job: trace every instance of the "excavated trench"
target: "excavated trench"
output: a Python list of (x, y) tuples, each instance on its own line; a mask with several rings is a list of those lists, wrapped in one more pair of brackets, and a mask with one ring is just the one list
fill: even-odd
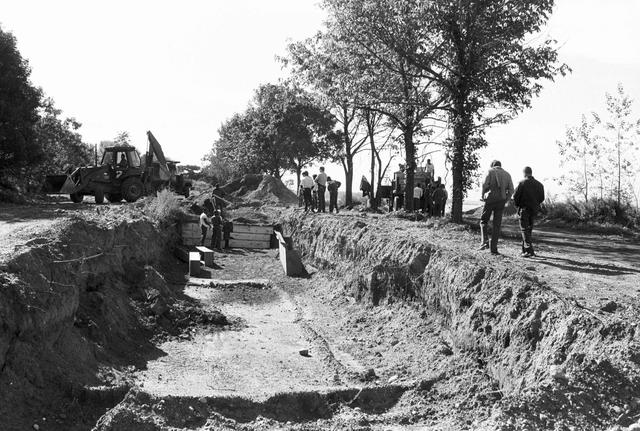
[[(293, 214), (282, 223), (307, 261), (321, 269), (310, 281), (291, 281), (273, 275), (279, 262), (258, 254), (233, 257), (240, 270), (265, 279), (184, 280), (185, 268), (170, 257), (176, 239), (171, 232), (142, 219), (111, 223), (70, 219), (22, 247), (0, 266), (0, 416), (7, 431), (33, 428), (58, 430), (263, 429), (321, 429), (342, 424), (343, 429), (383, 429), (390, 424), (427, 423), (429, 413), (439, 429), (432, 406), (449, 406), (452, 412), (467, 409), (470, 416), (478, 416), (473, 427), (487, 429), (601, 429), (614, 423), (629, 424), (640, 411), (640, 399), (636, 321), (595, 316), (559, 296), (534, 277), (510, 267), (489, 262), (443, 242), (424, 229), (390, 229), (388, 220), (342, 218), (340, 223)], [(403, 341), (364, 339), (354, 331), (361, 322), (383, 316), (386, 324), (420, 330)], [(387, 357), (375, 345), (394, 351), (399, 363), (415, 363), (405, 379), (366, 377), (373, 358)], [(424, 350), (450, 359), (433, 361), (429, 355), (415, 357), (414, 346), (439, 339), (443, 346)], [(312, 289), (327, 293), (326, 304), (313, 304)], [(347, 411), (356, 415), (356, 422), (340, 422)], [(258, 257), (266, 267), (246, 269)], [(464, 419), (450, 429), (470, 428)], [(455, 394), (471, 386), (463, 401)], [(614, 406), (629, 406), (622, 416)], [(456, 366), (449, 370), (439, 370), (446, 362)], [(379, 428), (366, 425), (379, 418)], [(470, 362), (472, 372), (459, 366)], [(469, 376), (480, 376), (472, 385)]]

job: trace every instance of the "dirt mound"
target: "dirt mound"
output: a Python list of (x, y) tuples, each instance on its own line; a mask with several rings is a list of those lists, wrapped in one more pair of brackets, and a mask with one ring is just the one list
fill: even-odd
[(263, 175), (257, 174), (247, 174), (238, 179), (230, 181), (221, 187), (225, 194), (234, 198), (243, 199), (247, 195), (256, 190), (263, 180)]
[[(226, 318), (213, 310), (205, 312), (181, 296), (178, 283), (181, 272), (172, 273), (173, 259), (165, 257), (175, 237), (170, 232), (139, 216), (136, 220), (114, 217), (101, 221), (95, 212), (93, 218), (78, 212), (72, 219), (61, 220), (47, 230), (41, 230), (34, 239), (16, 247), (13, 253), (0, 263), (0, 405), (1, 428), (8, 431), (30, 429), (35, 425), (53, 430), (89, 430), (104, 410), (116, 404), (127, 390), (131, 370), (145, 365), (149, 357), (160, 355), (152, 340), (159, 338), (188, 336), (192, 324), (225, 324)], [(156, 271), (155, 267), (164, 269), (163, 273)]]
[(280, 179), (268, 175), (264, 175), (262, 180), (256, 189), (245, 197), (250, 200), (255, 200), (276, 205), (289, 204), (293, 204), (297, 203), (298, 199), (295, 193), (288, 189)]

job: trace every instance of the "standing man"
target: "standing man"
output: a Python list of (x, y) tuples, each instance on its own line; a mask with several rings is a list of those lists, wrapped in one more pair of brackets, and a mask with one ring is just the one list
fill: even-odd
[(416, 184), (413, 191), (413, 196), (414, 206), (413, 204), (414, 211), (420, 211), (421, 207), (421, 201), (423, 194), (423, 190), (420, 184)]
[(530, 167), (525, 167), (523, 172), (525, 177), (519, 184), (515, 191), (514, 198), (515, 205), (518, 209), (522, 239), (522, 257), (530, 258), (536, 256), (532, 244), (532, 232), (534, 220), (540, 210), (541, 204), (545, 201), (544, 185), (534, 178)]
[(211, 226), (207, 214), (204, 209), (203, 209), (199, 218), (199, 225), (201, 229), (201, 246), (204, 246), (208, 229)]
[(309, 175), (308, 171), (304, 171), (302, 174), (301, 187), (303, 192), (303, 196), (305, 207), (305, 212), (308, 212), (311, 208), (313, 211), (312, 194), (312, 190), (315, 184), (313, 180)]
[(223, 221), (219, 210), (215, 210), (211, 221), (212, 231), (212, 236), (211, 245), (212, 249), (219, 250), (221, 249), (222, 227)]
[(427, 159), (426, 169), (427, 178), (427, 182), (435, 180), (434, 179), (435, 171), (434, 166), (431, 162), (431, 160), (429, 159)]
[[(499, 254), (497, 246), (500, 233), (502, 219), (504, 208), (507, 202), (511, 197), (514, 191), (513, 183), (510, 174), (502, 169), (500, 161), (496, 160), (491, 163), (491, 168), (487, 174), (483, 183), (481, 200), (484, 202), (480, 225), (481, 231), (481, 251), (490, 248), (491, 254), (497, 255)], [(489, 240), (488, 231), (488, 222), (493, 215), (493, 220), (491, 240)]]
[(434, 189), (432, 197), (433, 205), (433, 215), (436, 217), (441, 217), (445, 190), (444, 189), (443, 184), (439, 186)]
[(329, 201), (330, 199), (329, 208), (329, 213), (332, 213), (335, 208), (336, 214), (339, 212), (338, 207), (338, 190), (341, 185), (340, 181), (333, 181), (329, 176), (327, 179), (328, 184), (327, 188), (329, 192)]
[(441, 216), (444, 217), (445, 215), (446, 208), (446, 204), (448, 200), (448, 192), (444, 184), (441, 184), (441, 187), (443, 191), (442, 201), (441, 212)]
[(320, 172), (316, 178), (316, 182), (318, 186), (318, 212), (326, 212), (326, 206), (324, 194), (325, 194), (327, 183), (327, 176), (325, 172), (325, 167), (319, 167)]

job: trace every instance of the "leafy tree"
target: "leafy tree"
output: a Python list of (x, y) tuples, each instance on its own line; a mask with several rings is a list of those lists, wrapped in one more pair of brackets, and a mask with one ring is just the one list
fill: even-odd
[[(637, 168), (635, 157), (639, 148), (638, 143), (638, 135), (640, 135), (640, 119), (634, 119), (632, 107), (633, 101), (625, 92), (623, 86), (619, 83), (616, 95), (606, 93), (606, 101), (607, 117), (601, 122), (606, 130), (605, 139), (608, 147), (609, 161), (616, 179), (615, 189), (616, 193), (616, 201), (619, 208), (628, 183), (633, 192), (633, 178)], [(595, 117), (600, 121), (600, 117)]]
[(60, 118), (61, 110), (56, 108), (52, 99), (48, 98), (44, 100), (39, 119), (35, 127), (35, 139), (44, 156), (41, 166), (44, 173), (51, 174), (62, 172), (74, 167), (90, 165), (94, 157), (94, 149), (82, 141), (82, 137), (78, 131), (81, 125), (75, 118)]
[(350, 82), (344, 78), (350, 69), (348, 65), (349, 59), (343, 47), (320, 34), (303, 41), (290, 44), (288, 48), (288, 56), (280, 59), (283, 63), (291, 68), (295, 80), (314, 89), (319, 95), (324, 105), (328, 106), (336, 121), (339, 131), (338, 136), (341, 142), (341, 146), (331, 159), (342, 165), (345, 175), (345, 205), (350, 206), (353, 202), (353, 194), (354, 158), (365, 149), (367, 136), (363, 132), (364, 123), (359, 110), (360, 103), (354, 98), (354, 92), (350, 90)]
[(301, 90), (286, 84), (279, 85), (265, 84), (257, 90), (250, 106), (244, 113), (235, 115), (221, 126), (219, 133), (220, 137), (215, 145), (217, 157), (225, 158), (239, 172), (247, 173), (254, 172), (266, 172), (278, 178), (287, 170), (295, 171), (299, 176), (303, 167), (318, 160), (324, 160), (334, 153), (337, 137), (333, 130), (335, 123), (329, 112), (314, 102), (310, 96)]
[[(569, 172), (560, 178), (560, 183), (567, 183), (572, 191), (579, 193), (583, 196), (585, 202), (589, 201), (592, 182), (602, 178), (603, 173), (602, 158), (602, 154), (598, 136), (595, 129), (598, 123), (594, 120), (590, 121), (583, 114), (580, 125), (575, 127), (567, 128), (565, 140), (557, 142), (562, 160), (563, 168)], [(602, 197), (602, 181), (601, 183), (601, 199)]]
[(114, 139), (114, 145), (121, 146), (127, 146), (131, 145), (131, 139), (128, 131), (122, 131), (118, 133)]
[(420, 136), (430, 134), (430, 129), (423, 124), (434, 112), (439, 105), (439, 95), (434, 92), (431, 83), (423, 78), (420, 68), (409, 61), (410, 56), (417, 57), (422, 50), (425, 31), (423, 23), (413, 18), (416, 2), (407, 0), (324, 0), (323, 4), (329, 15), (326, 32), (321, 36), (325, 46), (333, 47), (332, 52), (337, 53), (340, 60), (336, 62), (338, 79), (360, 107), (384, 114), (402, 134), (406, 165), (406, 208), (412, 211), (413, 203), (412, 195), (416, 163), (416, 149)]
[(38, 111), (41, 101), (41, 91), (30, 83), (30, 69), (27, 60), (23, 59), (17, 48), (14, 36), (0, 28), (0, 176), (4, 176), (11, 169), (15, 175), (21, 167), (22, 168), (38, 162), (42, 159), (42, 152), (35, 137), (35, 127), (38, 120)]
[[(424, 79), (437, 84), (445, 102), (444, 106), (454, 134), (447, 144), (453, 178), (452, 217), (455, 222), (461, 222), (463, 198), (472, 184), (473, 173), (478, 167), (477, 150), (487, 145), (484, 135), (485, 129), (492, 124), (506, 122), (519, 112), (531, 105), (531, 99), (541, 91), (543, 79), (551, 80), (558, 74), (564, 75), (569, 69), (566, 65), (558, 63), (555, 43), (551, 40), (532, 42), (530, 36), (539, 33), (552, 12), (554, 0), (399, 0), (407, 7), (406, 19), (412, 23), (422, 23), (422, 36), (420, 50), (406, 50), (408, 61), (420, 69)], [(393, 38), (386, 38), (384, 43), (401, 48), (402, 42), (394, 42)]]

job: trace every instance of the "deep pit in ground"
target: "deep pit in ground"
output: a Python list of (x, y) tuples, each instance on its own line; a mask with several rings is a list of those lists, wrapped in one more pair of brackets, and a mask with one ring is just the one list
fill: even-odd
[[(475, 256), (454, 245), (467, 239), (462, 231), (438, 233), (404, 221), (398, 229), (388, 229), (388, 221), (302, 216), (296, 213), (284, 222), (286, 232), (292, 235), (312, 274), (307, 280), (283, 277), (275, 251), (237, 251), (218, 255), (209, 279), (186, 281), (186, 266), (170, 257), (176, 239), (167, 227), (157, 227), (147, 220), (102, 223), (94, 220), (68, 220), (21, 247), (1, 265), (0, 318), (0, 411), (5, 429), (84, 430), (118, 430), (411, 429), (603, 429), (613, 424), (628, 425), (639, 412), (636, 320), (622, 309), (602, 317), (574, 305), (533, 277), (507, 265)], [(435, 235), (442, 234), (455, 238), (450, 244)]]

